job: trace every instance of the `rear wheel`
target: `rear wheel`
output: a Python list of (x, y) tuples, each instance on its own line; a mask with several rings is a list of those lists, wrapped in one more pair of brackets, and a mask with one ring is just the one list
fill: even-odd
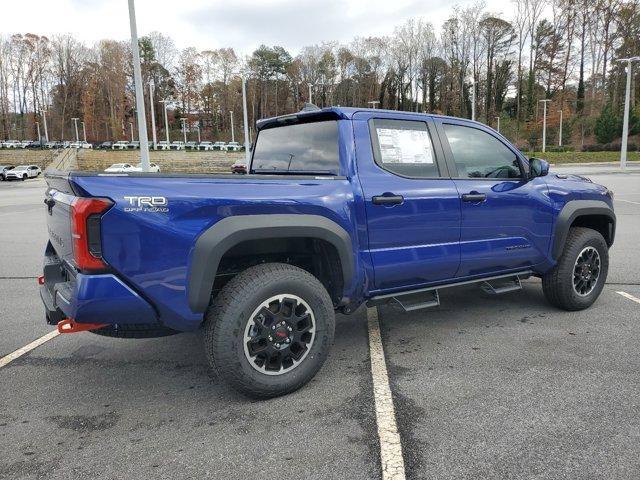
[(609, 260), (607, 243), (600, 233), (588, 228), (576, 227), (570, 229), (563, 252), (558, 261), (557, 265), (542, 278), (543, 291), (548, 301), (553, 305), (566, 310), (572, 311), (585, 309), (592, 305), (601, 293), (607, 278)]
[(207, 311), (205, 331), (205, 348), (210, 363), (220, 377), (237, 390), (252, 397), (267, 398), (289, 393), (299, 388), (312, 379), (324, 363), (334, 336), (335, 318), (332, 301), (323, 285), (311, 274), (297, 267), (285, 264), (272, 263), (252, 267), (233, 278), (219, 293)]
[(22, 177), (22, 181), (26, 180), (27, 179), (27, 175), (25, 173)]

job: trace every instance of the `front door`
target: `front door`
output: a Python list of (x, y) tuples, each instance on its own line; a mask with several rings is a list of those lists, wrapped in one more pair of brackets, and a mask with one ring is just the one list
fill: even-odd
[(460, 232), (460, 207), (458, 193), (454, 183), (449, 177), (435, 127), (431, 119), (423, 115), (406, 115), (406, 119), (399, 120), (397, 113), (391, 118), (383, 113), (362, 112), (354, 116), (354, 129), (358, 162), (358, 174), (363, 189), (368, 227), (369, 248), (374, 271), (375, 290), (405, 289), (453, 278), (459, 266), (460, 258), (459, 236)]
[(463, 277), (527, 269), (545, 261), (549, 246), (553, 217), (547, 186), (542, 178), (527, 179), (526, 164), (518, 152), (493, 130), (460, 120), (443, 119), (438, 121), (438, 128), (449, 168), (460, 196), (462, 214), (460, 243), (461, 251), (461, 262), (457, 277)]

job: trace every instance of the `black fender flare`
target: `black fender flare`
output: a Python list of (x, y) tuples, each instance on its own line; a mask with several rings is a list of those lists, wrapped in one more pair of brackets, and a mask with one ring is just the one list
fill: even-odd
[(301, 237), (317, 238), (328, 242), (336, 248), (341, 262), (344, 285), (350, 285), (354, 272), (354, 255), (351, 237), (346, 230), (332, 220), (318, 215), (294, 214), (267, 214), (263, 215), (242, 215), (223, 218), (200, 235), (196, 242), (192, 256), (187, 289), (189, 307), (194, 312), (204, 312), (208, 307), (215, 278), (221, 258), (229, 249), (243, 241), (274, 238)]
[(608, 243), (610, 247), (613, 242), (615, 234), (616, 222), (616, 216), (612, 208), (605, 201), (597, 200), (573, 200), (566, 203), (557, 217), (555, 230), (553, 238), (552, 255), (553, 259), (557, 260), (560, 256), (563, 250), (570, 227), (578, 217), (595, 215), (600, 216), (604, 216), (608, 218), (610, 227)]

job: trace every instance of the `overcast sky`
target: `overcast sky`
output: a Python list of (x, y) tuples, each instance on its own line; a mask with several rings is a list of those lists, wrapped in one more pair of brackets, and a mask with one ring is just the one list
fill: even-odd
[[(155, 30), (171, 36), (179, 48), (194, 46), (200, 50), (231, 46), (241, 53), (250, 53), (261, 44), (283, 46), (294, 54), (303, 46), (329, 41), (348, 42), (356, 36), (386, 35), (392, 32), (394, 27), (410, 17), (423, 17), (434, 24), (436, 32), (452, 11), (452, 5), (467, 6), (475, 0), (461, 0), (455, 3), (444, 0), (175, 0), (135, 0), (139, 36)], [(130, 36), (127, 0), (1, 0), (0, 34), (29, 33), (49, 35), (68, 33), (89, 44), (102, 39), (126, 39)], [(502, 14), (506, 18), (512, 18), (513, 5), (510, 0), (486, 0), (489, 12)]]

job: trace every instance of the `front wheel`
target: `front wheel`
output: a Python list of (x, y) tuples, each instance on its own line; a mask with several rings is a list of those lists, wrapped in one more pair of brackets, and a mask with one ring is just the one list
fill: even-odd
[(562, 254), (559, 259), (557, 265), (543, 276), (542, 281), (543, 291), (548, 301), (555, 306), (570, 311), (582, 310), (591, 306), (599, 296), (606, 282), (609, 262), (608, 246), (602, 235), (593, 229), (578, 227), (570, 228)]
[(27, 179), (27, 175), (26, 174), (22, 176), (22, 181), (25, 181)]
[(252, 267), (237, 275), (220, 291), (206, 313), (205, 346), (209, 361), (220, 377), (238, 391), (252, 397), (267, 398), (287, 394), (301, 387), (313, 378), (325, 361), (334, 336), (335, 318), (332, 301), (323, 285), (311, 274), (297, 267), (285, 264), (272, 263)]

